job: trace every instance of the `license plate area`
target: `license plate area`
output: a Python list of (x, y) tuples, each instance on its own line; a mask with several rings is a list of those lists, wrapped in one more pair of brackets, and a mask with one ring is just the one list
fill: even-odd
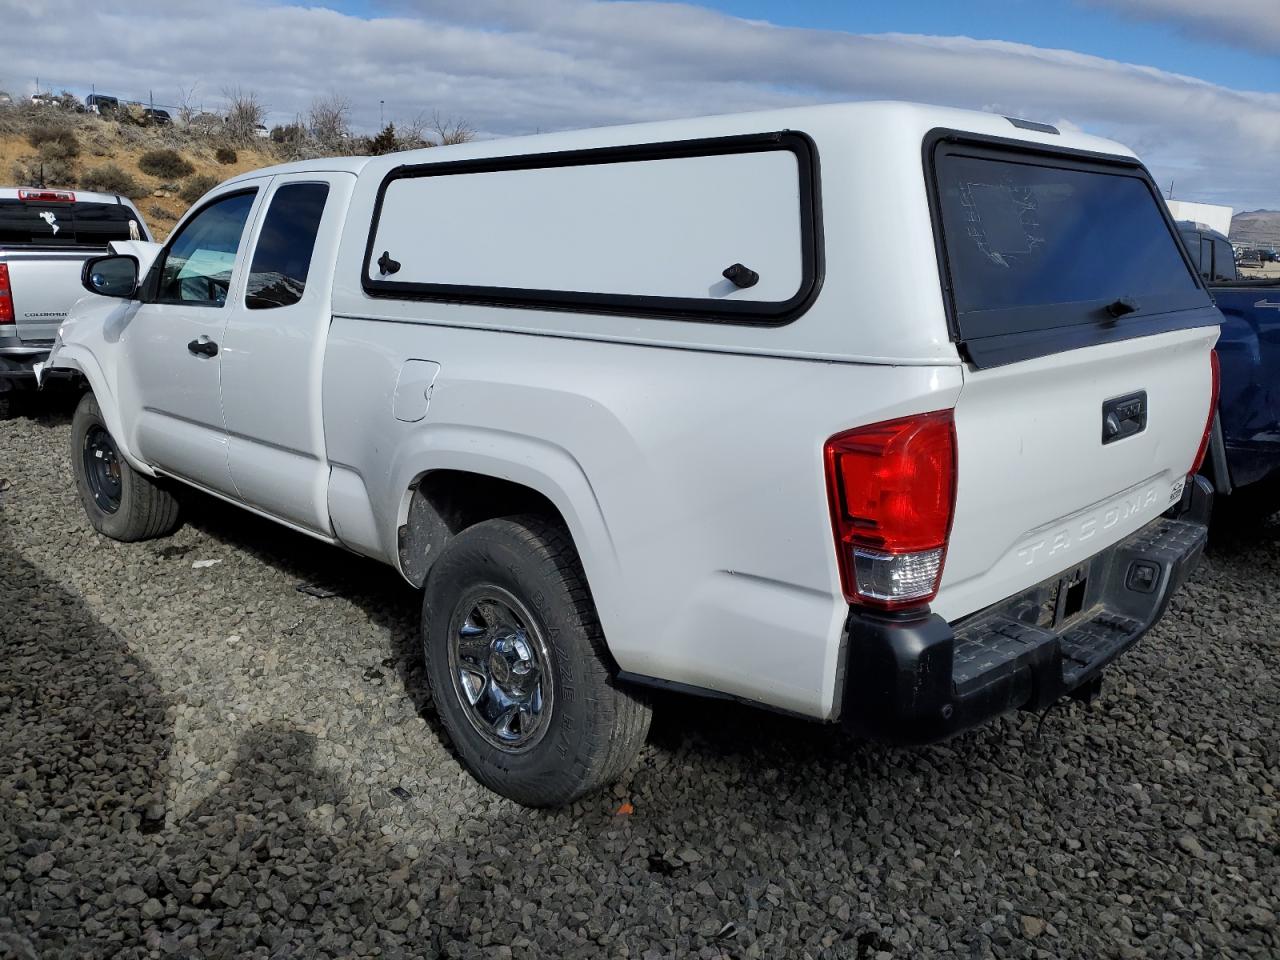
[(1063, 575), (1051, 584), (1045, 586), (1034, 609), (1033, 625), (1049, 630), (1058, 631), (1074, 622), (1090, 607), (1088, 565), (1084, 564)]

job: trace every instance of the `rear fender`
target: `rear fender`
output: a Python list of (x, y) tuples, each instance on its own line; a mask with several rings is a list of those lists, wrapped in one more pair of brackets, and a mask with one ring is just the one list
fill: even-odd
[(562, 517), (578, 551), (603, 622), (618, 608), (614, 600), (621, 581), (617, 552), (594, 489), (581, 464), (568, 450), (538, 439), (501, 431), (480, 431), (438, 425), (415, 434), (399, 449), (389, 472), (389, 484), (380, 495), (373, 492), (375, 514), (379, 522), (382, 552), (412, 584), (422, 573), (404, 569), (398, 550), (399, 531), (407, 522), (416, 486), (428, 470), (450, 470), (479, 474), (527, 487), (551, 503)]

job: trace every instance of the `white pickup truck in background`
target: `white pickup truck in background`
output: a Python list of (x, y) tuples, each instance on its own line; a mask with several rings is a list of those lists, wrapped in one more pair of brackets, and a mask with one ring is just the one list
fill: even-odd
[(1216, 386), (1217, 314), (1144, 167), (1120, 144), (997, 115), (873, 102), (623, 127), (273, 167), (224, 182), (192, 208), (164, 246), (132, 241), (85, 265), (87, 296), (68, 319), (46, 369), (78, 370), (90, 387), (73, 420), (72, 466), (91, 523), (121, 541), (163, 535), (178, 523), (177, 480), (315, 537), (386, 562), (423, 592), (423, 642), (436, 707), (467, 766), (486, 784), (526, 804), (562, 804), (621, 775), (643, 743), (649, 719), (646, 686), (741, 699), (905, 744), (938, 740), (1008, 711), (1096, 693), (1103, 668), (1149, 629), (1202, 552), (1211, 492), (1198, 478)]
[(73, 303), (85, 295), (79, 281), (84, 260), (105, 252), (110, 241), (152, 239), (141, 214), (127, 198), (116, 195), (57, 189), (0, 187), (0, 418), (8, 412), (14, 392), (35, 384), (33, 365), (46, 358), (58, 328)]

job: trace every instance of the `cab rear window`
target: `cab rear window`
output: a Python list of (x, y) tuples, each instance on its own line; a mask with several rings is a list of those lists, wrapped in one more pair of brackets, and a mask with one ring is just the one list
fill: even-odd
[(1136, 320), (1206, 306), (1209, 301), (1166, 216), (1148, 178), (1138, 165), (1091, 162), (989, 147), (947, 144), (935, 153), (936, 195), (956, 339), (968, 345), (989, 338), (1039, 334), (1056, 329), (1088, 325), (1133, 324)]
[(3, 199), (0, 203), (0, 245), (79, 246), (105, 247), (111, 240), (149, 239), (135, 212), (125, 204), (88, 202), (48, 203)]

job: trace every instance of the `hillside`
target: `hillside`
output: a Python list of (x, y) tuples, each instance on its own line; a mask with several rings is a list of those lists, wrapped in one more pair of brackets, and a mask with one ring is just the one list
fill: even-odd
[[(192, 201), (216, 183), (243, 172), (281, 162), (277, 146), (269, 142), (230, 144), (226, 140), (168, 127), (141, 127), (89, 114), (69, 114), (46, 109), (37, 117), (30, 111), (8, 110), (0, 113), (0, 184), (108, 190), (128, 194), (140, 209), (157, 239), (163, 239)], [(179, 156), (178, 164), (170, 164), (169, 175), (158, 175), (153, 171), (167, 169), (152, 158), (150, 173), (139, 164), (145, 154), (171, 150)], [(217, 159), (220, 147), (224, 161)]]
[(398, 125), (389, 123), (373, 137), (353, 134), (347, 121), (348, 102), (338, 96), (318, 99), (304, 119), (273, 128), (269, 138), (261, 137), (263, 109), (254, 94), (239, 94), (224, 112), (187, 115), (187, 123), (154, 125), (140, 108), (132, 107), (105, 115), (87, 112), (73, 95), (64, 93), (58, 106), (0, 103), (0, 185), (58, 187), (126, 194), (135, 201), (156, 237), (163, 240), (189, 205), (219, 182), (241, 173), (282, 162), (340, 155), (370, 155), (472, 141), (476, 133), (465, 120), (422, 114)]
[(1233, 216), (1231, 225), (1230, 238), (1233, 242), (1240, 242), (1280, 248), (1280, 211), (1259, 210), (1238, 213)]

